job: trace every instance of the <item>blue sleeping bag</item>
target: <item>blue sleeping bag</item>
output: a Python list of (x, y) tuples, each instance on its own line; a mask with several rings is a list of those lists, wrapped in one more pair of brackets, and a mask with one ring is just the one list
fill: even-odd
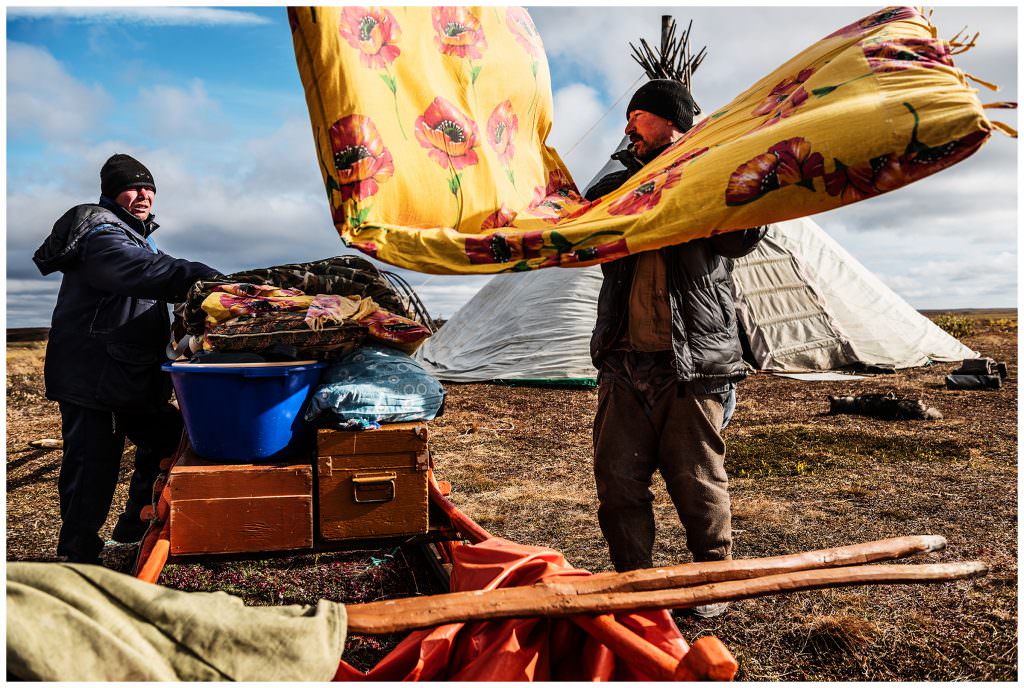
[(419, 363), (403, 352), (384, 346), (369, 344), (343, 356), (326, 369), (306, 411), (306, 420), (319, 419), (322, 424), (337, 424), (347, 428), (372, 427), (376, 424), (431, 420), (437, 415), (443, 403), (445, 392), (438, 380), (421, 367)]

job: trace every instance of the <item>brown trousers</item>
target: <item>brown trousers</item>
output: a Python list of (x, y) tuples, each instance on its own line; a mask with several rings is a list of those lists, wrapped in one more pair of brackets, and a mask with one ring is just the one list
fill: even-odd
[(669, 352), (650, 354), (614, 352), (604, 361), (599, 378), (599, 402), (594, 424), (594, 467), (599, 503), (599, 522), (617, 572), (651, 567), (655, 528), (650, 487), (655, 469), (660, 471), (686, 533), (688, 547), (695, 561), (721, 560), (731, 555), (731, 514), (725, 461), (725, 444), (720, 431), (723, 418), (723, 402), (720, 394), (707, 394), (698, 383), (677, 383)]

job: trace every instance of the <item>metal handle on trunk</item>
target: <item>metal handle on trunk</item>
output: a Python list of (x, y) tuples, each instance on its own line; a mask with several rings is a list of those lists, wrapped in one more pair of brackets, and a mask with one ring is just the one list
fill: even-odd
[(353, 498), (356, 503), (371, 503), (388, 502), (394, 500), (396, 491), (395, 482), (397, 475), (393, 472), (380, 474), (366, 475), (357, 475), (352, 478), (353, 486)]

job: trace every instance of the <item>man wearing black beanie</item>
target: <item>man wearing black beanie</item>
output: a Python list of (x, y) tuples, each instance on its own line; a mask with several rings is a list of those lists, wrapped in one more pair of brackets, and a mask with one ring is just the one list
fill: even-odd
[(155, 195), (156, 187), (151, 172), (140, 162), (127, 154), (115, 154), (108, 159), (100, 170), (101, 188), (101, 194), (114, 200), (122, 190), (134, 188), (149, 188)]
[[(735, 398), (735, 385), (745, 374), (732, 294), (731, 261), (752, 251), (766, 230), (758, 227), (641, 253), (601, 264), (604, 278), (598, 301), (598, 314), (591, 342), (592, 361), (599, 372), (599, 402), (594, 424), (594, 465), (599, 504), (598, 518), (617, 572), (651, 567), (655, 528), (650, 487), (654, 471), (659, 470), (686, 531), (687, 545), (696, 562), (731, 558), (731, 515), (722, 431)], [(684, 84), (670, 79), (656, 79), (642, 86), (629, 101), (625, 131), (631, 145), (611, 156), (626, 167), (599, 179), (584, 195), (591, 201), (614, 191), (691, 129), (696, 106)], [(692, 612), (699, 616), (716, 616), (726, 610), (724, 604), (695, 607)]]
[(658, 154), (654, 151), (667, 144), (673, 142), (692, 127), (695, 108), (695, 104), (690, 94), (683, 84), (673, 79), (656, 79), (648, 82), (635, 92), (627, 106), (627, 126), (625, 132), (630, 139), (636, 155), (646, 162), (652, 159)]
[(158, 250), (152, 235), (158, 227), (151, 210), (157, 189), (151, 172), (140, 162), (129, 155), (115, 154), (101, 167), (99, 202), (72, 207), (57, 222), (32, 259), (44, 275), (61, 270), (63, 277), (49, 333), (44, 371), (47, 398), (58, 401), (62, 419), (63, 457), (58, 483), (62, 524), (56, 553), (71, 562), (98, 563), (104, 541), (98, 536), (112, 505), (126, 437), (136, 445), (135, 464), (126, 505), (111, 535), (116, 542), (139, 541), (147, 526), (139, 516), (149, 502), (161, 459), (173, 453), (181, 436), (182, 422), (179, 411), (169, 403), (171, 385), (160, 368), (171, 331), (167, 303), (182, 300), (192, 283), (221, 274), (205, 264), (174, 258)]

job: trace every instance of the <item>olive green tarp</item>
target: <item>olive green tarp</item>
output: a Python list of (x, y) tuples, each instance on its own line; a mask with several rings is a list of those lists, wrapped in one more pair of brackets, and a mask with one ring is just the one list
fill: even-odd
[(329, 681), (336, 674), (346, 635), (346, 613), (343, 604), (322, 600), (315, 606), (246, 607), (241, 600), (224, 593), (187, 593), (152, 584), (98, 566), (73, 564), (8, 562), (7, 567), (7, 676), (33, 681), (139, 681), (162, 680), (193, 681), (227, 680), (250, 681)]

